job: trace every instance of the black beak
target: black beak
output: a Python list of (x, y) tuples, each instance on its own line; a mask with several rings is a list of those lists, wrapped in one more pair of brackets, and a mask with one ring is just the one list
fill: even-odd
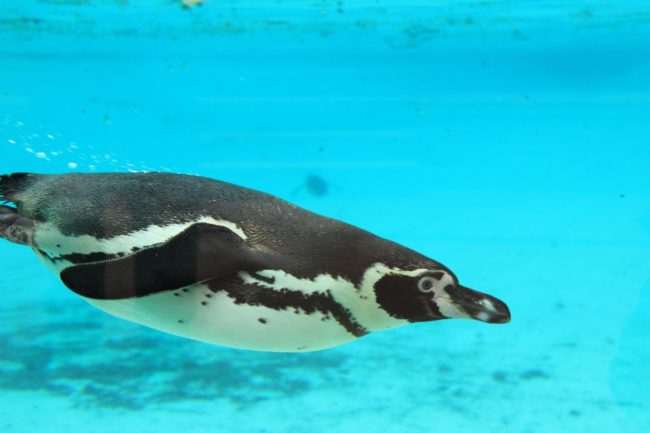
[(454, 304), (464, 311), (472, 318), (478, 320), (488, 323), (508, 323), (511, 319), (510, 311), (506, 304), (502, 301), (492, 296), (462, 286), (446, 287), (446, 289)]

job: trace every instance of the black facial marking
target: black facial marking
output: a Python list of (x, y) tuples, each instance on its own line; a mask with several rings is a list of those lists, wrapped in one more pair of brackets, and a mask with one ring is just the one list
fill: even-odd
[(395, 318), (407, 320), (411, 322), (415, 322), (435, 320), (443, 318), (437, 306), (432, 299), (432, 293), (422, 293), (418, 288), (418, 279), (420, 278), (396, 275), (386, 275), (379, 280), (375, 285), (375, 291), (378, 303), (388, 314)]
[(297, 313), (311, 314), (319, 312), (325, 315), (330, 315), (351, 334), (357, 337), (370, 333), (356, 321), (350, 311), (334, 300), (330, 293), (311, 293), (307, 294), (297, 291), (284, 288), (279, 290), (267, 288), (252, 284), (246, 284), (238, 276), (229, 276), (205, 282), (214, 292), (225, 291), (229, 297), (233, 299), (236, 304), (243, 304), (253, 306), (264, 306), (278, 311), (292, 309)]
[(430, 276), (438, 280), (440, 280), (443, 278), (444, 274), (444, 273), (439, 271), (435, 271), (428, 274)]
[(259, 318), (258, 321), (263, 324), (266, 324), (267, 322), (268, 321), (264, 318)]

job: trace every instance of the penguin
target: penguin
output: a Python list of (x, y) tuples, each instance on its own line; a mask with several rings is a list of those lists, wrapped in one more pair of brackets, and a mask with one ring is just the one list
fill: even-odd
[(453, 272), (444, 265), (413, 250), (346, 223), (310, 212), (269, 194), (204, 177), (170, 173), (147, 172), (143, 173), (73, 173), (54, 175), (19, 173), (0, 176), (0, 237), (30, 247), (45, 266), (60, 279), (62, 283), (93, 306), (115, 316), (171, 334), (213, 344), (251, 350), (283, 352), (306, 352), (335, 347), (374, 332), (413, 323), (463, 317), (489, 323), (509, 323), (510, 311), (503, 301), (461, 285)]

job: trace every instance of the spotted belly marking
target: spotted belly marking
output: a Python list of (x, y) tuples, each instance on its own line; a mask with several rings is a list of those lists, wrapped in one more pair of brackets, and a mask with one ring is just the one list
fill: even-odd
[(279, 304), (275, 296), (284, 296), (287, 292), (271, 293), (270, 289), (244, 283), (236, 276), (142, 297), (114, 300), (86, 299), (89, 303), (113, 315), (173, 334), (215, 344), (254, 350), (303, 352), (328, 348), (357, 338), (368, 333), (339, 307), (333, 306), (331, 301), (321, 302), (321, 298), (297, 296), (290, 301)]

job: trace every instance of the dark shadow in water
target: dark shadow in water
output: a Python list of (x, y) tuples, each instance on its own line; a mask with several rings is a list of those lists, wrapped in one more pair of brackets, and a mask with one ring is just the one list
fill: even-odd
[(322, 198), (328, 195), (333, 188), (340, 189), (332, 186), (329, 182), (322, 177), (314, 174), (311, 174), (306, 177), (305, 181), (298, 186), (293, 192), (292, 195), (294, 196), (300, 192), (305, 191), (314, 197), (318, 198)]
[(242, 407), (270, 399), (296, 397), (317, 387), (344, 385), (346, 373), (345, 358), (334, 352), (322, 352), (306, 354), (273, 354), (233, 350), (177, 338), (134, 326), (102, 315), (88, 307), (76, 305), (80, 311), (71, 312), (69, 307), (57, 307), (45, 312), (20, 312), (21, 317), (50, 316), (50, 323), (18, 324), (12, 333), (0, 333), (0, 387), (4, 390), (31, 391), (43, 391), (69, 399), (74, 405), (139, 410), (154, 405), (192, 400), (214, 401), (222, 398)]
[(317, 197), (322, 197), (328, 194), (329, 186), (326, 180), (319, 176), (311, 174), (306, 178), (305, 185), (310, 194)]

